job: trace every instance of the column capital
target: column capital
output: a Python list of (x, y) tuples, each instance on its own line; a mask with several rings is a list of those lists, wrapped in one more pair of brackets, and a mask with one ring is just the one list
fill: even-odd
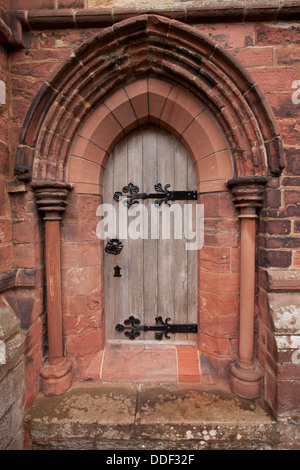
[(39, 210), (45, 214), (43, 220), (62, 220), (62, 214), (65, 210), (67, 203), (66, 201), (70, 190), (74, 187), (72, 184), (64, 182), (50, 181), (33, 181), (30, 186), (34, 190), (37, 204)]
[(233, 201), (237, 209), (239, 209), (240, 213), (239, 218), (257, 218), (257, 212), (261, 207), (263, 203), (265, 186), (268, 182), (268, 178), (263, 176), (254, 176), (252, 177), (237, 177), (229, 180), (225, 183), (230, 189), (234, 197)]

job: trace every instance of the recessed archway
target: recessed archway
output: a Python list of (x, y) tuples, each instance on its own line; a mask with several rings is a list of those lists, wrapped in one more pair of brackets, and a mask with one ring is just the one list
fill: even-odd
[[(234, 314), (221, 334), (206, 314), (205, 329), (201, 331), (201, 347), (205, 354), (206, 380), (228, 380), (228, 364), (237, 355), (239, 274), (237, 258), (239, 252), (237, 214), (225, 182), (232, 177), (261, 177), (280, 174), (283, 164), (281, 141), (274, 117), (255, 81), (237, 61), (213, 42), (190, 27), (179, 22), (155, 15), (142, 15), (107, 28), (80, 46), (41, 88), (26, 117), (20, 138), (15, 173), (20, 180), (33, 180), (33, 187), (41, 189), (44, 185), (59, 187), (71, 181), (74, 185), (64, 222), (64, 238), (60, 242), (65, 252), (75, 243), (74, 259), (62, 263), (62, 293), (70, 315), (71, 298), (77, 300), (79, 305), (95, 306), (95, 314), (88, 314), (93, 326), (84, 329), (84, 320), (78, 319), (79, 331), (73, 328), (72, 318), (65, 318), (65, 352), (75, 363), (75, 377), (87, 377), (82, 364), (100, 363), (103, 346), (103, 275), (98, 246), (94, 245), (95, 211), (89, 216), (78, 208), (95, 208), (101, 199), (103, 171), (110, 152), (121, 139), (135, 128), (148, 122), (157, 124), (173, 133), (187, 149), (194, 163), (201, 203), (206, 196), (213, 227), (206, 257), (217, 256), (218, 261), (213, 271), (206, 265), (200, 281), (210, 295), (206, 298), (209, 306), (220, 305), (220, 295), (226, 296), (227, 306)], [(225, 224), (232, 237), (220, 237), (223, 215), (230, 221)], [(86, 248), (90, 249), (90, 259), (81, 255)], [(221, 254), (229, 263), (219, 263)], [(57, 210), (61, 210), (60, 201), (55, 201)], [(248, 197), (251, 206), (256, 196)]]
[[(194, 371), (184, 375), (183, 370), (187, 365), (185, 360), (176, 359), (176, 354), (185, 357), (186, 345), (165, 352), (169, 358), (168, 366), (174, 372), (177, 362), (181, 364), (182, 370), (168, 378), (165, 371), (165, 380), (177, 381), (179, 376), (200, 381), (198, 349), (204, 353), (200, 360), (205, 362), (201, 377), (202, 381), (224, 382), (228, 380), (228, 367), (237, 352), (230, 348), (221, 354), (215, 351), (215, 341), (219, 341), (224, 336), (226, 342), (231, 337), (237, 337), (238, 313), (238, 272), (231, 273), (228, 268), (236, 256), (229, 245), (225, 250), (221, 247), (222, 239), (209, 236), (211, 229), (211, 223), (221, 225), (223, 217), (235, 217), (236, 215), (226, 183), (234, 174), (231, 152), (227, 140), (215, 119), (202, 101), (173, 82), (150, 77), (128, 83), (106, 98), (82, 125), (74, 142), (63, 179), (74, 186), (69, 201), (69, 208), (64, 219), (65, 233), (72, 233), (81, 226), (90, 227), (90, 234), (77, 233), (72, 240), (72, 244), (77, 238), (80, 251), (82, 246), (92, 246), (97, 238), (92, 236), (92, 229), (96, 227), (98, 221), (93, 213), (78, 215), (83, 220), (75, 220), (71, 217), (73, 205), (85, 200), (93, 201), (93, 207), (101, 203), (105, 168), (111, 153), (119, 142), (137, 128), (143, 129), (147, 124), (155, 125), (169, 131), (185, 148), (193, 163), (196, 179), (196, 188), (199, 195), (198, 201), (205, 205), (205, 216), (208, 220), (208, 236), (201, 251), (194, 254), (198, 260), (199, 282), (195, 287), (199, 299), (198, 324), (200, 325), (197, 345), (187, 347), (193, 357)], [(99, 298), (104, 299), (106, 294), (103, 282), (103, 259), (105, 255), (102, 243), (97, 274), (94, 255), (92, 266), (83, 265), (83, 260), (78, 258), (77, 263), (80, 267), (66, 268), (63, 264), (63, 294), (68, 300), (64, 303), (70, 303), (70, 297), (76, 293), (67, 285), (71, 278), (82, 279), (81, 284), (84, 289), (84, 277), (89, 280), (93, 278), (92, 289), (99, 294)], [(164, 372), (161, 367), (154, 368), (159, 363), (161, 351), (155, 346), (150, 352), (149, 345), (148, 349), (139, 351), (141, 361), (144, 354), (151, 354), (152, 368), (151, 374), (147, 376), (147, 366), (138, 376), (144, 380), (157, 380)], [(227, 264), (225, 277), (230, 286), (225, 300), (227, 307), (221, 307), (222, 298), (220, 276), (224, 268), (224, 255)], [(117, 374), (110, 362), (103, 362), (101, 369), (105, 379), (120, 376), (121, 372)], [(75, 357), (70, 338), (65, 338), (67, 352)], [(118, 349), (120, 361), (132, 351), (124, 346), (122, 354)], [(110, 354), (115, 355), (115, 350), (106, 349), (105, 360), (109, 361)], [(236, 235), (235, 242), (238, 237), (239, 228), (235, 221), (231, 223)], [(104, 334), (98, 344), (99, 351), (105, 347)], [(63, 243), (63, 247), (72, 246), (68, 238)], [(208, 268), (207, 257), (213, 257), (212, 265)], [(126, 376), (137, 380), (131, 370)], [(81, 293), (88, 298), (88, 287)], [(223, 326), (223, 333), (220, 326), (215, 328), (220, 321)], [(75, 354), (79, 356), (84, 353), (78, 350)], [(211, 312), (212, 303), (216, 307)], [(210, 310), (212, 318), (207, 317)], [(210, 306), (203, 305), (207, 301)], [(215, 311), (219, 304), (219, 312)], [(101, 362), (104, 358), (99, 354)], [(218, 229), (220, 235), (223, 229)], [(102, 299), (102, 309), (105, 303)]]

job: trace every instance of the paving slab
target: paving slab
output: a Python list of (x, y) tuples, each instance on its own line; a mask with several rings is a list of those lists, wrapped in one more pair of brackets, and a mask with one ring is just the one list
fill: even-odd
[(66, 439), (87, 439), (91, 441), (97, 439), (132, 439), (133, 426), (135, 422), (136, 392), (136, 387), (125, 384), (120, 386), (79, 387), (75, 387), (62, 395), (51, 397), (41, 397), (37, 399), (27, 416), (31, 423), (31, 440), (36, 441), (57, 440), (62, 441)]
[(206, 387), (204, 391), (194, 384), (115, 384), (95, 383), (85, 384), (81, 383), (62, 395), (54, 397), (40, 396), (28, 412), (25, 420), (31, 449), (122, 449), (126, 450), (139, 449), (276, 449), (279, 444), (278, 424), (263, 400), (248, 400), (237, 397), (225, 386), (217, 389)]

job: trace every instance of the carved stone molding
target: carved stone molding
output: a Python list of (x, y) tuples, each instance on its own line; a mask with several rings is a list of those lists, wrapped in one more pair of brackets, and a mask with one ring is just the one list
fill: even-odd
[[(175, 20), (183, 21), (188, 24), (199, 24), (213, 21), (222, 23), (264, 21), (283, 21), (294, 20), (295, 16), (299, 15), (300, 7), (297, 2), (291, 0), (268, 2), (249, 2), (245, 0), (233, 0), (229, 2), (221, 2), (218, 0), (211, 0), (208, 2), (199, 2), (195, 5), (187, 3), (187, 5), (174, 7), (170, 6), (163, 9), (163, 13), (167, 18)], [(57, 29), (62, 27), (74, 28), (91, 27), (101, 28), (112, 25), (120, 21), (139, 15), (149, 13), (149, 8), (141, 6), (137, 7), (124, 7), (126, 6), (113, 9), (109, 7), (65, 9), (59, 10), (40, 10), (34, 9), (13, 11), (13, 13), (21, 22), (25, 29)], [(161, 14), (162, 10), (156, 1), (151, 6), (151, 12), (154, 14)]]
[(240, 212), (239, 217), (257, 218), (257, 212), (262, 206), (264, 199), (264, 194), (265, 186), (268, 180), (266, 177), (260, 176), (255, 177), (248, 177), (234, 178), (227, 181), (227, 186), (230, 188), (233, 195), (233, 201), (236, 207)]
[(6, 47), (10, 49), (19, 48), (24, 47), (23, 40), (23, 26), (19, 17), (16, 12), (6, 12), (0, 7), (0, 42)]
[[(102, 30), (79, 46), (62, 64), (59, 70), (44, 83), (35, 97), (25, 118), (20, 135), (17, 151), (15, 172), (18, 179), (26, 180), (43, 178), (63, 180), (71, 149), (83, 121), (87, 120), (103, 100), (132, 84), (134, 77), (156, 76), (184, 88), (203, 102), (209, 112), (213, 114), (227, 138), (231, 153), (235, 174), (242, 176), (252, 174), (262, 175), (267, 174), (278, 176), (284, 167), (283, 150), (278, 127), (273, 111), (266, 101), (257, 83), (236, 57), (190, 25), (164, 16), (150, 14), (134, 15)], [(112, 127), (108, 118), (102, 123), (100, 132), (105, 138), (100, 146), (104, 152), (110, 153), (112, 144), (120, 139), (122, 132), (127, 133), (127, 124), (131, 118), (130, 129), (137, 128), (139, 124), (137, 114), (126, 120), (125, 128)], [(150, 105), (147, 114), (142, 116), (144, 122), (157, 122)], [(140, 99), (131, 101), (128, 94), (129, 114)], [(64, 139), (61, 134), (59, 121), (65, 122)], [(117, 67), (110, 67), (117, 57), (123, 57)], [(175, 135), (182, 136), (183, 130), (174, 128)], [(61, 119), (57, 120), (57, 109), (61, 110)], [(78, 97), (83, 100), (83, 105), (78, 107)], [(152, 93), (147, 90), (149, 104)], [(172, 52), (166, 55), (166, 47)], [(68, 100), (68, 111), (64, 108)], [(90, 73), (95, 70), (96, 76)], [(60, 149), (58, 156), (56, 148)]]
[(38, 206), (39, 211), (43, 212), (44, 214), (43, 220), (62, 220), (62, 214), (65, 210), (67, 203), (66, 201), (70, 190), (72, 189), (72, 185), (68, 183), (60, 182), (32, 182), (30, 186), (34, 189), (35, 193), (37, 208)]

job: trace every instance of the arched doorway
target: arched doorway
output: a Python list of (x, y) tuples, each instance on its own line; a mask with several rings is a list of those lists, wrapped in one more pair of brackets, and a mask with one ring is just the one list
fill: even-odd
[[(68, 163), (66, 180), (73, 184), (78, 197), (92, 193), (99, 206), (113, 202), (118, 209), (125, 207), (113, 199), (113, 195), (130, 183), (138, 186), (140, 191), (153, 193), (156, 183), (169, 184), (173, 190), (192, 190), (196, 192), (196, 201), (185, 201), (189, 204), (207, 205), (204, 217), (222, 220), (223, 215), (221, 209), (217, 215), (213, 204), (208, 206), (205, 201), (201, 202), (199, 198), (206, 195), (211, 198), (218, 197), (222, 194), (227, 198), (233, 212), (231, 197), (225, 183), (233, 174), (231, 157), (226, 140), (220, 129), (203, 103), (173, 83), (151, 77), (130, 83), (103, 101), (81, 128), (76, 140)], [(121, 342), (121, 336), (115, 332), (115, 325), (133, 316), (148, 324), (155, 324), (156, 315), (186, 324), (200, 324), (203, 311), (198, 309), (197, 305), (201, 290), (198, 280), (199, 247), (189, 253), (189, 263), (185, 247), (186, 239), (172, 241), (162, 239), (155, 249), (143, 241), (134, 240), (132, 249), (128, 249), (128, 240), (123, 242), (124, 247), (118, 256), (108, 255), (104, 250), (106, 240), (102, 246), (105, 273), (100, 276), (99, 287), (93, 286), (94, 290), (103, 290), (106, 330), (106, 338)], [(144, 374), (133, 374), (128, 355), (134, 357), (137, 346), (107, 346), (108, 342), (104, 342), (105, 351), (101, 369), (103, 380), (164, 381), (178, 381), (180, 376), (196, 381), (200, 380), (200, 362), (198, 351), (204, 346), (204, 355), (212, 351), (214, 366), (207, 368), (201, 379), (205, 381), (213, 372), (214, 380), (225, 381), (228, 374), (228, 365), (236, 353), (233, 349), (225, 352), (226, 358), (216, 356), (208, 342), (202, 339), (216, 336), (205, 324), (206, 331), (200, 327), (196, 333), (176, 337), (193, 343), (193, 350), (171, 346), (167, 340), (168, 350), (163, 350), (165, 361), (161, 361), (161, 343), (139, 349), (139, 356)], [(207, 252), (213, 247), (217, 269), (213, 272), (199, 271), (203, 285), (207, 285), (206, 279), (211, 275), (217, 279), (219, 275), (220, 240), (208, 238)], [(146, 256), (156, 268), (156, 280), (150, 291), (142, 293), (147, 276), (143, 264)], [(174, 242), (178, 245), (185, 266), (183, 276), (185, 287), (185, 293), (176, 289), (179, 273), (175, 267), (180, 258), (174, 252)], [(90, 221), (85, 217), (84, 226), (98, 226), (99, 219), (92, 213)], [(186, 375), (181, 372), (187, 368), (192, 353), (195, 371)], [(66, 215), (64, 225), (72, 230), (78, 225)], [(118, 264), (121, 269), (121, 279), (113, 277), (114, 267)], [(143, 308), (144, 294), (147, 298), (147, 307), (149, 311), (144, 319)], [(129, 270), (128, 254), (131, 250), (135, 262)], [(87, 274), (87, 270), (94, 273), (96, 266), (85, 267), (85, 275), (95, 278), (93, 274)], [(233, 302), (238, 294), (236, 282), (234, 281), (232, 295)], [(183, 310), (177, 319), (169, 311), (173, 309)], [(130, 289), (129, 283), (135, 279), (137, 289)], [(114, 308), (119, 310), (120, 317), (114, 318)], [(162, 273), (158, 272), (158, 256), (161, 262)], [(113, 368), (119, 356), (117, 372)], [(184, 309), (190, 309), (191, 315), (184, 314)], [(139, 125), (138, 115), (143, 116), (141, 125)], [(136, 256), (139, 250), (143, 263)], [(153, 305), (161, 301), (160, 309)], [(233, 333), (223, 330), (226, 336)], [(69, 277), (74, 271), (67, 271)], [(233, 273), (231, 278), (236, 278), (237, 274)], [(189, 306), (182, 304), (189, 300)], [(99, 273), (103, 271), (99, 263)], [(159, 278), (163, 274), (164, 282)], [(99, 198), (99, 192), (104, 199)]]
[[(15, 174), (22, 180), (33, 180), (32, 187), (36, 192), (41, 210), (46, 212), (45, 222), (47, 226), (61, 218), (53, 218), (53, 214), (64, 210), (66, 196), (72, 185), (61, 244), (65, 249), (73, 243), (77, 244), (75, 260), (62, 265), (62, 291), (64, 305), (69, 305), (64, 317), (81, 316), (84, 309), (96, 305), (96, 317), (91, 316), (93, 327), (83, 328), (83, 319), (79, 318), (70, 335), (64, 327), (64, 353), (75, 367), (75, 377), (84, 377), (83, 363), (101, 363), (104, 343), (103, 313), (104, 301), (102, 253), (88, 259), (83, 252), (95, 242), (95, 208), (101, 203), (103, 174), (109, 155), (121, 139), (135, 128), (146, 123), (155, 123), (171, 132), (187, 149), (194, 164), (200, 201), (206, 204), (210, 212), (211, 233), (207, 237), (211, 244), (205, 256), (215, 256), (220, 260), (220, 240), (227, 252), (222, 259), (230, 259), (229, 265), (218, 262), (209, 271), (208, 262), (200, 277), (200, 286), (204, 285), (209, 293), (216, 296), (229, 295), (231, 313), (234, 299), (239, 295), (239, 273), (232, 260), (233, 253), (237, 256), (239, 248), (236, 244), (237, 214), (226, 181), (234, 176), (233, 185), (237, 185), (235, 196), (236, 207), (243, 212), (243, 218), (256, 218), (255, 209), (260, 207), (262, 187), (268, 174), (278, 175), (282, 167), (282, 154), (279, 135), (274, 118), (259, 89), (247, 72), (228, 54), (207, 38), (179, 22), (152, 15), (143, 15), (105, 29), (82, 46), (41, 89), (28, 112), (20, 139)], [(208, 322), (198, 337), (198, 344), (207, 373), (206, 380), (228, 380), (229, 363), (237, 356), (238, 333), (235, 328), (227, 330), (223, 327), (214, 330)], [(45, 374), (44, 380), (54, 380), (60, 357), (56, 357), (51, 367), (50, 378)], [(54, 272), (60, 272), (59, 261), (48, 279), (49, 284)], [(210, 297), (208, 305), (215, 305), (216, 297)], [(56, 248), (59, 243), (58, 230), (56, 230)], [(229, 236), (221, 231), (226, 225)], [(238, 314), (232, 324), (237, 325)], [(59, 370), (59, 380), (64, 372)], [(209, 291), (216, 285), (216, 292)]]

